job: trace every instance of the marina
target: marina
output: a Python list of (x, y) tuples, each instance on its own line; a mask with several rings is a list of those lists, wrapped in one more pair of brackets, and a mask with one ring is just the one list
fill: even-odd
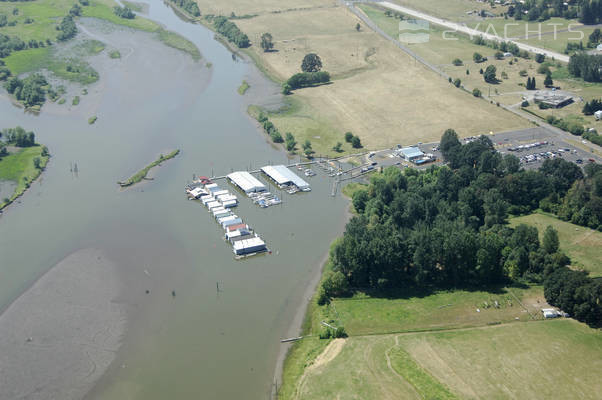
[[(236, 258), (246, 257), (267, 252), (271, 253), (266, 244), (249, 226), (243, 222), (242, 218), (232, 212), (231, 208), (238, 206), (238, 200), (235, 195), (213, 183), (211, 179), (205, 177), (201, 177), (191, 184), (186, 186), (186, 192), (190, 200), (199, 200), (202, 205), (205, 206), (225, 232), (224, 239), (230, 243)], [(260, 194), (265, 192), (265, 186), (250, 174), (242, 172), (231, 174), (237, 183), (237, 187), (249, 193), (258, 193), (253, 190), (260, 190)]]

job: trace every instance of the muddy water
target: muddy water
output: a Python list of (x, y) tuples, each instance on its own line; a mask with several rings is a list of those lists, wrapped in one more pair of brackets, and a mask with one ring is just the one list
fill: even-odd
[[(197, 44), (204, 58), (199, 62), (156, 41), (150, 34), (110, 28), (96, 21), (83, 21), (87, 32), (119, 49), (123, 58), (111, 61), (105, 51), (90, 61), (102, 77), (76, 107), (47, 104), (39, 117), (25, 114), (1, 94), (0, 115), (4, 127), (19, 125), (36, 132), (39, 141), (47, 145), (53, 155), (44, 177), (0, 217), (0, 307), (6, 307), (40, 276), (70, 254), (82, 248), (99, 248), (118, 268), (119, 279), (126, 288), (114, 301), (126, 307), (128, 318), (126, 333), (115, 360), (88, 397), (102, 399), (267, 399), (280, 340), (296, 312), (306, 286), (332, 240), (342, 228), (346, 200), (330, 196), (330, 180), (322, 175), (310, 179), (313, 192), (293, 196), (283, 193), (284, 205), (261, 210), (243, 198), (236, 212), (259, 232), (275, 253), (240, 261), (234, 260), (231, 248), (221, 239), (222, 231), (202, 207), (185, 199), (183, 187), (193, 174), (224, 174), (234, 170), (288, 161), (284, 153), (270, 145), (245, 112), (249, 100), (274, 104), (278, 97), (278, 87), (263, 79), (252, 65), (235, 59), (205, 28), (179, 20), (161, 1), (151, 0), (149, 14), (169, 28)], [(154, 180), (121, 192), (115, 184), (167, 151), (179, 147), (181, 154), (154, 172)], [(247, 95), (241, 97), (236, 90), (244, 78), (252, 85)], [(94, 126), (86, 123), (91, 114), (99, 116)]]

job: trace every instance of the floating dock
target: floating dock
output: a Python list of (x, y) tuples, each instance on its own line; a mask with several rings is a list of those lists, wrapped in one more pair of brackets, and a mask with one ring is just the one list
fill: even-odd
[[(186, 189), (189, 199), (199, 200), (202, 205), (206, 207), (225, 232), (225, 238), (232, 246), (236, 258), (240, 258), (262, 253), (269, 251), (265, 242), (237, 215), (232, 212), (230, 208), (238, 205), (238, 201), (237, 197), (228, 191), (221, 188), (209, 179), (204, 177), (204, 181), (199, 180), (192, 184), (187, 186)], [(241, 189), (251, 190), (263, 187), (265, 192), (265, 186), (255, 178), (248, 174), (253, 180), (249, 179), (246, 174), (236, 174), (232, 175)], [(249, 192), (255, 194), (255, 192)]]

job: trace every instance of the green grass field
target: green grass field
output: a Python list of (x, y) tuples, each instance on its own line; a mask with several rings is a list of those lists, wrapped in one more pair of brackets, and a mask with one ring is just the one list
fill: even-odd
[(302, 360), (305, 367), (293, 384), (283, 384), (279, 399), (445, 399), (476, 398), (498, 399), (507, 398), (531, 399), (568, 398), (596, 399), (602, 387), (597, 373), (602, 365), (602, 333), (571, 320), (556, 320), (486, 326), (453, 331), (360, 336), (353, 336), (340, 343), (323, 340), (328, 346), (314, 346), (319, 340), (312, 338), (302, 341), (292, 354), (298, 355), (303, 346), (313, 346), (307, 356), (323, 351), (313, 359), (309, 357)]
[[(100, 53), (104, 50), (106, 45), (96, 40), (85, 40), (72, 48), (73, 56), (71, 61), (56, 53), (52, 46), (28, 49), (14, 52), (3, 60), (14, 76), (46, 68), (60, 78), (85, 84), (95, 82), (99, 78), (94, 71), (83, 61), (84, 57)], [(17, 21), (14, 27), (7, 26), (0, 28), (0, 33), (17, 36), (26, 42), (33, 40), (45, 42), (49, 38), (54, 44), (58, 33), (56, 29), (62, 18), (68, 14), (69, 10), (76, 1), (64, 0), (41, 0), (26, 2), (0, 2), (0, 12), (9, 16), (9, 21)], [(187, 52), (196, 60), (201, 58), (198, 48), (191, 42), (179, 35), (165, 30), (158, 24), (153, 21), (139, 17), (132, 19), (120, 18), (113, 13), (113, 7), (117, 4), (112, 0), (91, 0), (90, 5), (82, 7), (82, 16), (102, 19), (118, 25), (155, 33), (158, 39), (168, 46)], [(81, 72), (75, 73), (65, 70), (68, 63), (79, 65)], [(33, 19), (34, 23), (26, 24), (22, 23), (27, 18)], [(18, 8), (18, 15), (13, 15), (13, 8)]]
[(602, 276), (602, 233), (591, 229), (560, 220), (554, 216), (541, 213), (537, 213), (510, 219), (510, 225), (515, 226), (522, 223), (537, 227), (541, 237), (549, 224), (558, 231), (560, 242), (560, 248), (571, 258), (573, 266), (590, 272), (592, 276)]
[[(49, 157), (45, 157), (41, 155), (42, 150), (42, 146), (34, 146), (9, 152), (7, 156), (0, 158), (0, 181), (14, 181), (17, 185), (14, 192), (8, 199), (0, 199), (0, 209), (4, 208), (22, 194), (39, 175), (48, 162)], [(41, 169), (36, 169), (33, 162), (34, 157), (39, 157)]]

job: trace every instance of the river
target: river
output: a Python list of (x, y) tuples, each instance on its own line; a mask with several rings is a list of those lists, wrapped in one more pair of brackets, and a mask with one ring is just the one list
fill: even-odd
[[(289, 161), (285, 153), (272, 145), (245, 112), (250, 102), (274, 105), (279, 101), (278, 87), (261, 76), (253, 65), (235, 58), (205, 27), (183, 21), (159, 0), (149, 0), (149, 16), (198, 45), (203, 58), (200, 62), (155, 40), (151, 34), (123, 29), (106, 29), (106, 24), (95, 21), (82, 21), (87, 31), (118, 48), (123, 58), (113, 61), (104, 52), (90, 60), (102, 77), (76, 107), (48, 103), (39, 116), (27, 114), (10, 103), (4, 92), (0, 98), (1, 127), (21, 126), (36, 133), (38, 141), (48, 146), (53, 157), (43, 175), (18, 202), (8, 207), (0, 219), (0, 309), (6, 309), (42, 276), (62, 261), (82, 249), (96, 249), (115, 265), (122, 290), (115, 298), (105, 299), (126, 309), (125, 333), (109, 367), (86, 396), (93, 399), (266, 399), (270, 390), (281, 337), (285, 336), (312, 277), (316, 274), (332, 240), (343, 230), (347, 200), (330, 196), (331, 180), (323, 175), (309, 178), (313, 192), (293, 195), (283, 194), (284, 205), (261, 210), (240, 195), (241, 204), (236, 211), (264, 237), (274, 254), (236, 261), (229, 246), (222, 239), (223, 232), (199, 204), (185, 199), (184, 186), (194, 175), (226, 174), (233, 170)], [(123, 191), (115, 184), (169, 150), (180, 148), (182, 153), (153, 172), (154, 180)], [(241, 97), (236, 90), (244, 78), (252, 85), (247, 95)], [(86, 122), (91, 115), (99, 116), (94, 126)], [(8, 367), (27, 370), (27, 364)], [(66, 324), (62, 329), (78, 329)]]

